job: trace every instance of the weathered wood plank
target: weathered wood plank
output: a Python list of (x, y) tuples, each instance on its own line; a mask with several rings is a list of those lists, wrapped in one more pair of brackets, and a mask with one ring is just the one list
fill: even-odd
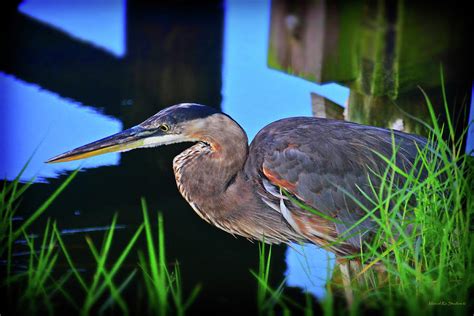
[(415, 89), (419, 86), (426, 88), (439, 86), (439, 67), (442, 63), (446, 74), (446, 81), (472, 79), (470, 56), (473, 52), (466, 40), (470, 27), (469, 21), (463, 17), (465, 5), (452, 6), (448, 3), (434, 2), (427, 5), (412, 1), (392, 0), (373, 1), (369, 0), (351, 1), (329, 1), (325, 0), (307, 1), (273, 0), (271, 12), (271, 27), (268, 60), (269, 66), (319, 83), (335, 81), (349, 86), (354, 90), (365, 95), (388, 96), (392, 99), (397, 99), (398, 95)]
[[(385, 0), (334, 1), (324, 0), (306, 1), (272, 0), (270, 42), (268, 54), (269, 66), (318, 83), (337, 82), (351, 88), (351, 93), (348, 108), (348, 119), (360, 123), (386, 127), (399, 127), (406, 131), (426, 135), (426, 129), (412, 116), (430, 123), (425, 101), (419, 87), (427, 90), (442, 123), (444, 111), (440, 85), (440, 68), (442, 64), (449, 100), (456, 99), (459, 104), (450, 104), (451, 117), (458, 115), (458, 136), (466, 125), (466, 105), (470, 95), (470, 87), (473, 78), (472, 67), (472, 47), (467, 39), (471, 37), (470, 20), (464, 16), (470, 9), (467, 4), (442, 2), (421, 3), (417, 1)], [(323, 101), (312, 99), (314, 114), (326, 115), (326, 107)]]
[(344, 120), (344, 108), (328, 99), (315, 93), (311, 93), (312, 111), (313, 116), (317, 117), (335, 119)]
[(357, 70), (357, 61), (354, 57), (353, 53), (356, 43), (356, 28), (352, 27), (353, 22), (358, 21), (361, 10), (360, 2), (354, 1), (343, 3), (344, 2), (319, 0), (311, 1), (301, 1), (273, 0), (271, 8), (271, 27), (268, 60), (269, 66), (319, 83), (329, 81), (348, 81), (356, 78)]

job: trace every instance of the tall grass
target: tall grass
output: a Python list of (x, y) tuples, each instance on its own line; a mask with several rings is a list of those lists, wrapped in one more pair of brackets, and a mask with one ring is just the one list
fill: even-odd
[(86, 241), (93, 256), (96, 262), (95, 270), (93, 274), (92, 280), (87, 281), (81, 274), (73, 261), (65, 244), (62, 239), (58, 229), (55, 226), (55, 233), (61, 249), (68, 263), (75, 278), (85, 294), (85, 298), (80, 305), (80, 315), (89, 315), (94, 307), (103, 297), (106, 290), (109, 290), (109, 297), (98, 310), (102, 312), (111, 306), (117, 304), (124, 315), (129, 315), (129, 310), (127, 305), (122, 297), (121, 292), (130, 282), (136, 273), (135, 269), (129, 274), (121, 284), (117, 286), (114, 281), (114, 278), (122, 266), (126, 258), (130, 253), (132, 249), (143, 229), (141, 224), (135, 233), (117, 259), (116, 259), (109, 270), (106, 264), (108, 260), (114, 234), (117, 218), (115, 215), (109, 229), (106, 233), (100, 252), (95, 246), (90, 238), (86, 236)]
[(28, 312), (32, 314), (37, 313), (41, 308), (42, 304), (51, 315), (53, 308), (51, 302), (53, 297), (61, 286), (70, 277), (66, 273), (59, 282), (50, 282), (52, 272), (58, 258), (58, 254), (56, 250), (56, 241), (55, 236), (52, 230), (52, 225), (50, 220), (48, 220), (43, 234), (43, 238), (38, 251), (35, 249), (34, 240), (24, 231), (24, 237), (30, 253), (26, 271), (15, 276), (17, 280), (13, 278), (7, 279), (8, 282), (14, 282), (22, 279), (26, 282), (18, 302), (28, 308)]
[[(196, 299), (201, 289), (200, 285), (195, 286), (186, 300), (183, 295), (182, 282), (179, 264), (176, 262), (172, 271), (169, 270), (166, 259), (163, 220), (161, 213), (158, 215), (157, 236), (157, 244), (155, 243), (148, 215), (147, 205), (144, 199), (142, 199), (142, 207), (146, 237), (148, 256), (140, 251), (139, 256), (140, 268), (142, 269), (148, 297), (149, 311), (154, 311), (161, 315), (166, 315), (171, 313), (179, 315), (184, 315), (186, 311)], [(170, 297), (174, 304), (175, 311), (171, 311), (169, 304)]]
[(306, 316), (313, 316), (313, 297), (309, 292), (305, 292), (304, 305), (285, 295), (285, 287), (286, 279), (283, 279), (275, 289), (271, 284), (270, 279), (272, 252), (272, 245), (266, 245), (264, 241), (259, 242), (258, 254), (259, 263), (257, 272), (250, 270), (250, 272), (257, 281), (257, 307), (258, 315), (291, 315), (293, 311)]
[[(418, 148), (418, 155), (410, 170), (401, 170), (396, 160), (399, 149), (392, 140), (392, 155), (388, 157), (375, 153), (386, 162), (387, 168), (381, 173), (371, 173), (372, 179), (377, 176), (381, 186), (371, 185), (368, 191), (361, 191), (365, 198), (372, 202), (372, 207), (367, 207), (344, 189), (340, 188), (367, 213), (362, 219), (350, 227), (339, 239), (336, 244), (352, 236), (362, 221), (371, 219), (376, 225), (376, 233), (371, 242), (366, 242), (361, 252), (346, 258), (360, 260), (362, 268), (354, 271), (352, 283), (354, 296), (353, 304), (345, 307), (337, 302), (341, 300), (341, 295), (335, 295), (333, 291), (342, 292), (342, 287), (335, 277), (328, 282), (326, 297), (320, 302), (324, 315), (336, 315), (342, 312), (360, 316), (369, 311), (375, 311), (379, 314), (390, 315), (402, 314), (411, 315), (447, 315), (464, 315), (473, 310), (474, 276), (474, 236), (473, 232), (474, 204), (474, 158), (463, 151), (464, 134), (458, 137), (451, 119), (443, 87), (444, 107), (448, 124), (441, 127), (429, 97), (423, 92), (432, 122), (424, 125), (431, 131), (427, 147)], [(253, 273), (259, 282), (258, 299), (260, 312), (267, 312), (265, 303), (273, 294), (267, 278), (270, 268), (268, 258), (261, 250), (259, 274)], [(314, 214), (325, 218), (324, 214), (297, 201), (287, 192), (283, 192), (295, 203)], [(288, 298), (278, 291), (279, 302), (285, 302)]]
[[(368, 192), (362, 192), (366, 198), (372, 201), (373, 207), (369, 209), (352, 197), (366, 213), (368, 218), (376, 223), (376, 235), (357, 256), (364, 268), (354, 277), (359, 281), (353, 283), (354, 290), (358, 303), (351, 307), (351, 312), (357, 314), (368, 308), (374, 308), (387, 315), (402, 313), (411, 315), (446, 314), (465, 315), (472, 306), (471, 297), (474, 287), (474, 236), (472, 232), (474, 209), (473, 187), (474, 181), (474, 169), (473, 158), (462, 151), (463, 137), (456, 138), (454, 127), (450, 119), (448, 107), (445, 99), (445, 110), (448, 118), (447, 126), (440, 126), (429, 98), (424, 94), (432, 120), (431, 126), (427, 126), (431, 132), (428, 147), (418, 148), (418, 156), (410, 170), (406, 171), (397, 166), (396, 155), (398, 149), (393, 142), (393, 155), (388, 157), (378, 154), (387, 164), (386, 170), (378, 175), (381, 185), (376, 188), (372, 185)], [(401, 186), (394, 180), (398, 177), (404, 180)], [(373, 267), (383, 267), (386, 271), (382, 273)]]
[[(51, 279), (51, 274), (57, 261), (58, 255), (56, 249), (57, 241), (52, 229), (53, 224), (48, 220), (43, 234), (43, 238), (38, 250), (35, 246), (34, 239), (27, 232), (28, 228), (41, 216), (78, 173), (79, 169), (71, 173), (66, 179), (52, 194), (19, 225), (14, 225), (14, 218), (18, 216), (22, 196), (34, 182), (34, 178), (24, 184), (19, 181), (29, 164), (30, 158), (15, 179), (10, 182), (4, 181), (0, 196), (0, 257), (3, 263), (2, 272), (5, 276), (1, 284), (1, 288), (6, 291), (8, 306), (19, 305), (25, 306), (30, 314), (34, 314), (44, 309), (52, 314), (53, 308), (51, 301), (53, 296), (62, 291), (62, 287), (69, 277), (69, 273), (56, 280)], [(15, 266), (12, 257), (15, 244), (23, 237), (29, 251), (28, 258), (25, 271), (13, 272)], [(13, 298), (13, 288), (18, 291)]]
[[(289, 314), (289, 309), (285, 303), (282, 295), (285, 281), (283, 280), (275, 290), (271, 287), (269, 282), (272, 251), (271, 245), (266, 245), (265, 242), (259, 242), (259, 264), (257, 273), (250, 269), (251, 274), (257, 279), (257, 307), (259, 315), (269, 315), (274, 313), (275, 305), (279, 305), (282, 309), (284, 314)], [(268, 246), (268, 252), (266, 249)]]
[[(136, 312), (135, 305), (130, 303), (130, 295), (125, 298), (124, 293), (133, 280), (145, 282), (150, 313), (162, 315), (172, 314), (183, 315), (194, 302), (200, 291), (200, 286), (196, 286), (185, 300), (183, 292), (182, 279), (178, 262), (170, 271), (166, 262), (162, 214), (158, 218), (158, 244), (154, 241), (145, 201), (142, 200), (144, 224), (140, 225), (119, 254), (112, 256), (111, 252), (117, 220), (115, 215), (100, 247), (96, 246), (90, 237), (86, 236), (85, 241), (95, 262), (94, 268), (84, 274), (74, 261), (56, 223), (48, 219), (39, 244), (34, 242), (39, 239), (27, 232), (30, 225), (40, 217), (77, 174), (78, 170), (72, 173), (54, 192), (50, 197), (17, 227), (14, 227), (13, 218), (18, 215), (21, 195), (32, 185), (34, 179), (22, 185), (19, 181), (21, 174), (26, 168), (26, 164), (18, 177), (9, 183), (5, 182), (0, 194), (0, 214), (1, 218), (0, 229), (0, 255), (4, 260), (5, 278), (1, 284), (1, 289), (7, 293), (8, 308), (33, 315), (46, 313), (51, 315), (58, 312), (58, 301), (81, 315), (102, 314), (119, 308), (120, 314), (127, 315)], [(144, 229), (146, 233), (147, 257), (140, 250), (138, 266), (127, 273), (123, 278), (118, 276), (124, 272), (124, 262), (136, 248), (136, 244)], [(12, 272), (16, 265), (12, 259), (14, 245), (22, 236), (29, 252), (24, 271)], [(60, 257), (64, 258), (70, 269), (61, 273), (63, 269), (58, 269), (57, 264)], [(72, 294), (71, 289), (77, 287), (83, 295)], [(139, 270), (143, 273), (143, 279), (136, 279), (136, 275)], [(143, 300), (142, 296), (136, 299)], [(169, 308), (171, 302), (173, 308)]]
[(8, 183), (5, 179), (3, 187), (0, 193), (0, 258), (6, 256), (7, 277), (10, 276), (12, 267), (12, 253), (14, 242), (20, 238), (31, 225), (35, 221), (42, 215), (58, 196), (68, 185), (72, 181), (79, 171), (78, 169), (71, 173), (61, 185), (35, 210), (32, 213), (19, 227), (14, 227), (14, 217), (18, 215), (19, 203), (22, 196), (33, 183), (35, 179), (34, 178), (23, 185), (20, 181), (21, 176), (28, 166), (29, 160), (14, 180)]

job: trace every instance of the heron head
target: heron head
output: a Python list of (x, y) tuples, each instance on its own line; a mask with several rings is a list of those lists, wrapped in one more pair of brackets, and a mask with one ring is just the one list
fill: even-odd
[(64, 153), (49, 159), (47, 163), (63, 162), (81, 159), (112, 152), (123, 152), (138, 148), (155, 147), (170, 144), (184, 142), (189, 142), (206, 141), (206, 131), (215, 127), (215, 123), (231, 119), (212, 107), (191, 103), (182, 103), (164, 109), (136, 126), (118, 133)]

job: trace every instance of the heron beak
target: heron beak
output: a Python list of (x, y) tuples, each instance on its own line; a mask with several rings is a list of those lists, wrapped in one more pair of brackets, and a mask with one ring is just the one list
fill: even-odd
[[(150, 136), (151, 132), (139, 126), (134, 127), (105, 138), (77, 148), (54, 157), (46, 161), (46, 163), (54, 163), (71, 161), (113, 152), (122, 152), (142, 147), (148, 143), (144, 140)], [(154, 136), (153, 138), (159, 138), (159, 136)]]

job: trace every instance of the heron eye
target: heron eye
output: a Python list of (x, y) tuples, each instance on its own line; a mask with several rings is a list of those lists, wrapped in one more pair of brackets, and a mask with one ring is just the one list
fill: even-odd
[(161, 124), (159, 127), (159, 129), (164, 132), (170, 131), (168, 130), (170, 129), (169, 126), (167, 124)]

